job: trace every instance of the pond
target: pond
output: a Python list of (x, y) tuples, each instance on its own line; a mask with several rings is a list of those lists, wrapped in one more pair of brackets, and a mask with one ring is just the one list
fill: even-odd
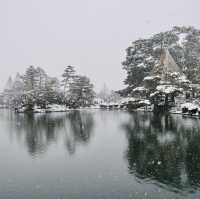
[(127, 199), (132, 198), (136, 199), (147, 198), (153, 199), (186, 198), (200, 198), (200, 119), (185, 118), (179, 115), (153, 115), (152, 113), (116, 111), (90, 110), (73, 111), (65, 113), (35, 114), (36, 115), (16, 114), (7, 110), (0, 110), (0, 198), (5, 199), (100, 199)]

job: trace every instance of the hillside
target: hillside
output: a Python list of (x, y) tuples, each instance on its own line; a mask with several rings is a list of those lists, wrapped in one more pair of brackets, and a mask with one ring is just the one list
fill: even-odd
[(200, 30), (198, 30), (193, 27), (173, 27), (173, 29), (168, 31), (153, 35), (151, 38), (144, 39), (140, 39), (133, 42), (126, 50), (126, 56), (125, 61), (122, 62), (123, 68), (127, 71), (127, 76), (125, 80), (125, 83), (127, 86), (126, 92), (129, 93), (131, 89), (140, 85), (145, 76), (148, 76), (152, 70), (154, 66), (158, 64), (160, 59), (162, 47), (167, 48), (174, 59), (176, 63), (182, 70), (188, 79), (193, 83), (200, 83)]

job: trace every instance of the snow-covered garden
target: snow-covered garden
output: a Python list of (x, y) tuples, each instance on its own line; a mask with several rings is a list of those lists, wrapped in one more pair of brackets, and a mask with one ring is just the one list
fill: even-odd
[(76, 72), (73, 66), (67, 66), (64, 71), (61, 82), (58, 78), (48, 76), (48, 75), (43, 69), (38, 67), (30, 66), (23, 75), (17, 74), (13, 81), (11, 77), (10, 77), (7, 84), (5, 89), (1, 96), (1, 101), (2, 107), (8, 107), (15, 110), (17, 112), (23, 113), (26, 112), (45, 113), (50, 112), (62, 112), (67, 110), (72, 109), (83, 107), (87, 107), (92, 106), (95, 95), (93, 87), (88, 77), (76, 74)]

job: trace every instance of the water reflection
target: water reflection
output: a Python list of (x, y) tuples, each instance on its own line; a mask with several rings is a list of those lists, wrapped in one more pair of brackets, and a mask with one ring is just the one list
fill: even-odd
[(72, 111), (74, 112), (64, 113), (42, 114), (19, 114), (7, 113), (6, 117), (7, 121), (9, 121), (8, 126), (10, 130), (12, 136), (16, 136), (19, 142), (24, 142), (28, 152), (33, 156), (37, 156), (45, 152), (50, 144), (55, 144), (58, 142), (63, 142), (63, 146), (65, 146), (69, 154), (74, 154), (78, 145), (85, 144), (89, 142), (93, 131), (94, 122), (92, 113), (88, 111)]
[(130, 120), (122, 125), (126, 132), (126, 136), (128, 141), (128, 145), (125, 157), (127, 158), (129, 173), (137, 176), (138, 180), (144, 179), (142, 180), (152, 181), (160, 186), (164, 186), (166, 185), (175, 191), (191, 188), (197, 188), (200, 184), (200, 124), (198, 120), (187, 118), (181, 118), (180, 116), (172, 115), (166, 115), (162, 116), (158, 115), (139, 113), (133, 113)]
[(78, 143), (87, 144), (89, 141), (93, 131), (94, 123), (93, 115), (89, 112), (72, 111), (68, 116), (68, 118), (70, 125), (70, 132), (69, 130), (66, 134), (66, 146), (70, 154), (71, 154), (75, 153), (76, 147), (76, 143)]
[[(117, 198), (129, 198), (129, 194), (143, 192), (135, 198), (144, 198), (144, 193), (148, 192), (149, 198), (175, 198), (175, 194), (179, 198), (188, 198), (188, 196), (194, 197), (190, 192), (197, 194), (197, 198), (199, 198), (200, 179), (200, 119), (183, 118), (178, 115), (166, 115), (162, 116), (139, 112), (131, 113), (120, 111), (86, 111), (82, 110), (65, 113), (41, 114), (30, 115), (22, 114), (14, 114), (11, 112), (0, 112), (0, 125), (3, 129), (1, 135), (1, 156), (5, 156), (2, 163), (6, 162), (2, 168), (0, 185), (4, 184), (8, 176), (13, 177), (14, 173), (20, 173), (11, 165), (17, 165), (21, 170), (21, 162), (25, 163), (27, 171), (25, 179), (22, 183), (23, 187), (29, 182), (34, 185), (36, 179), (41, 176), (40, 180), (44, 180), (41, 184), (45, 187), (49, 187), (47, 197), (43, 198), (57, 198), (59, 192), (63, 192), (67, 199), (72, 197), (67, 197), (69, 192), (73, 195), (73, 187), (77, 187), (81, 194), (79, 198), (89, 198), (87, 194), (91, 194), (91, 198), (95, 198), (98, 192), (102, 193), (102, 198), (111, 198), (115, 192)], [(41, 157), (46, 157), (35, 161), (30, 160), (29, 156), (23, 156), (24, 149), (34, 158)], [(70, 155), (74, 155), (73, 158), (65, 158), (65, 149)], [(24, 175), (22, 173), (16, 182), (16, 187), (19, 188), (18, 182)], [(90, 150), (85, 151), (85, 148), (91, 141)], [(80, 188), (85, 186), (85, 190), (91, 190), (86, 193)], [(28, 193), (36, 193), (29, 187)], [(7, 167), (14, 171), (11, 175)], [(36, 163), (37, 167), (32, 167), (32, 163)], [(122, 155), (125, 149), (125, 159)], [(35, 179), (35, 173), (39, 174)], [(172, 193), (171, 197), (166, 194)], [(88, 164), (93, 165), (88, 168)], [(51, 187), (48, 183), (53, 183)], [(40, 192), (46, 191), (41, 189)], [(158, 197), (154, 197), (155, 193)]]

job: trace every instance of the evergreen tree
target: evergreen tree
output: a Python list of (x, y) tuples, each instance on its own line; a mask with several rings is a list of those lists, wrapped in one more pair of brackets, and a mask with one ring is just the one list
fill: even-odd
[(70, 83), (69, 92), (69, 97), (68, 101), (69, 105), (75, 108), (75, 107), (79, 107), (90, 106), (93, 102), (94, 97), (93, 84), (91, 84), (89, 78), (85, 76), (77, 76), (79, 75), (75, 76), (73, 82)]
[(36, 100), (36, 104), (42, 108), (46, 108), (48, 104), (58, 103), (57, 97), (59, 92), (59, 82), (57, 78), (53, 78), (49, 77), (46, 75), (44, 84), (37, 92)]
[(127, 88), (120, 92), (121, 94), (125, 93), (130, 94), (132, 90), (136, 87), (140, 86), (142, 81), (144, 77), (152, 75), (152, 69), (155, 69), (154, 73), (160, 73), (159, 68), (160, 65), (158, 64), (162, 53), (162, 49), (167, 48), (176, 63), (181, 69), (189, 80), (193, 83), (200, 83), (200, 31), (192, 27), (174, 27), (172, 30), (160, 33), (155, 35), (148, 39), (140, 39), (133, 42), (132, 41), (132, 45), (127, 48), (125, 60), (122, 64), (127, 74), (125, 81)]
[(63, 80), (62, 81), (62, 85), (64, 88), (64, 94), (66, 97), (66, 93), (69, 89), (69, 86), (71, 82), (72, 82), (75, 75), (75, 71), (74, 67), (69, 65), (69, 66), (66, 67), (63, 74), (62, 75)]
[(44, 98), (45, 100), (48, 104), (52, 104), (55, 103), (55, 105), (58, 101), (57, 96), (58, 98), (59, 88), (59, 82), (57, 78), (48, 78), (48, 79), (46, 83), (45, 90), (45, 94)]
[(37, 75), (38, 83), (38, 87), (39, 89), (43, 89), (45, 87), (47, 79), (48, 79), (48, 75), (46, 73), (41, 67), (37, 67), (36, 71)]
[(24, 80), (24, 86), (26, 91), (33, 91), (37, 88), (38, 82), (38, 73), (34, 66), (29, 66), (31, 67), (28, 67), (23, 78)]
[(26, 69), (26, 71), (24, 75), (17, 74), (13, 82), (11, 78), (9, 78), (6, 88), (4, 92), (7, 99), (9, 106), (10, 102), (16, 109), (22, 108), (26, 111), (30, 111), (34, 110), (34, 107), (37, 106), (44, 109), (50, 104), (63, 104), (68, 105), (71, 107), (89, 106), (93, 101), (94, 94), (93, 87), (88, 78), (84, 76), (75, 76), (75, 72), (74, 67), (70, 66), (66, 67), (63, 76), (62, 74), (63, 79), (62, 84), (64, 87), (65, 92), (61, 91), (59, 79), (55, 78), (49, 77), (45, 71), (40, 67), (35, 68), (34, 66), (31, 66)]

